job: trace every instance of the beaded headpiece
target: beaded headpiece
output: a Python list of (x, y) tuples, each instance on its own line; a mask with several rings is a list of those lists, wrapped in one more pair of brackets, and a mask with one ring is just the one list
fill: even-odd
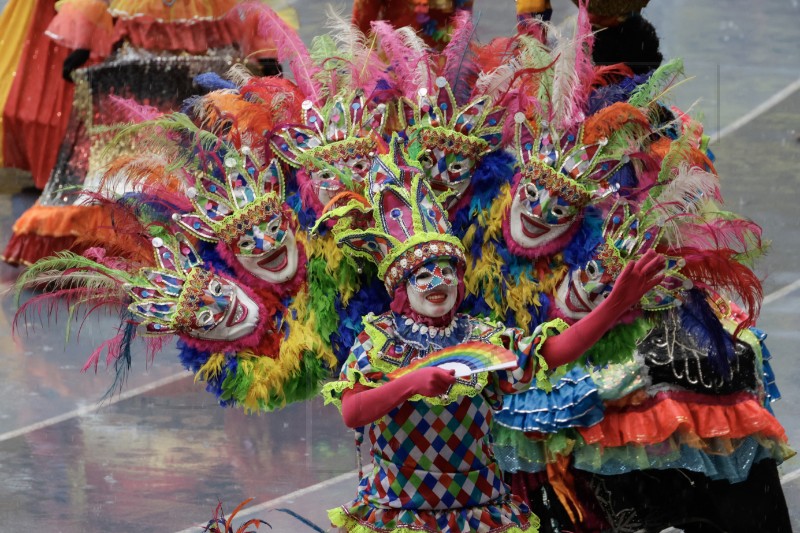
[(220, 277), (203, 267), (203, 261), (189, 242), (182, 234), (175, 234), (176, 242), (167, 245), (161, 237), (154, 238), (152, 243), (158, 267), (141, 269), (140, 275), (145, 281), (124, 285), (125, 291), (132, 297), (133, 301), (128, 308), (132, 315), (138, 318), (148, 334), (161, 335), (176, 333), (187, 333), (193, 330), (206, 329), (214, 326), (213, 316), (205, 322), (196, 313), (210, 301), (220, 297), (225, 290), (232, 285), (230, 281)]
[(390, 294), (419, 266), (430, 260), (443, 257), (465, 262), (464, 248), (459, 239), (452, 235), (446, 212), (441, 206), (421, 175), (420, 169), (412, 166), (399, 167), (397, 163), (404, 160), (397, 155), (397, 150), (402, 150), (396, 136), (392, 142), (394, 154), (377, 156), (380, 161), (374, 165), (370, 175), (369, 198), (364, 198), (348, 192), (348, 202), (336, 202), (329, 207), (320, 219), (319, 224), (329, 220), (337, 221), (331, 231), (348, 256), (366, 258), (378, 265), (378, 272)]
[(320, 109), (309, 99), (302, 103), (302, 125), (288, 125), (278, 128), (272, 137), (271, 144), (275, 152), (290, 165), (297, 167), (309, 166), (324, 169), (331, 169), (335, 163), (347, 161), (354, 158), (368, 158), (375, 151), (375, 134), (380, 135), (384, 124), (386, 107), (383, 103), (371, 110), (367, 110), (367, 103), (359, 90), (349, 95), (333, 99)]
[(274, 159), (267, 165), (260, 164), (247, 146), (238, 151), (229, 145), (226, 150), (207, 153), (195, 160), (196, 167), (188, 171), (192, 182), (186, 193), (195, 208), (193, 212), (173, 215), (177, 223), (198, 238), (212, 242), (222, 241), (231, 245), (251, 228), (265, 222), (271, 222), (263, 239), (272, 247), (280, 247), (287, 233), (289, 219), (283, 214), (284, 180), (278, 161)]
[(605, 197), (615, 189), (608, 184), (607, 179), (622, 165), (629, 161), (626, 155), (608, 157), (603, 151), (608, 141), (602, 138), (591, 144), (584, 144), (584, 130), (582, 125), (576, 133), (562, 135), (552, 130), (546, 122), (539, 122), (538, 132), (534, 130), (524, 113), (518, 112), (515, 116), (515, 146), (521, 169), (520, 187), (530, 183), (538, 184), (567, 200), (578, 209)]
[[(659, 242), (664, 231), (662, 226), (657, 223), (648, 223), (643, 213), (632, 214), (627, 204), (617, 204), (606, 217), (602, 230), (605, 241), (595, 251), (595, 259), (600, 262), (605, 273), (615, 280), (627, 263), (642, 256)], [(645, 295), (640, 302), (641, 308), (649, 310), (658, 310), (681, 305), (681, 292), (693, 287), (692, 281), (679, 271), (686, 263), (681, 258), (662, 255), (665, 260), (665, 279)]]
[(486, 95), (473, 98), (463, 106), (459, 105), (447, 80), (441, 76), (436, 78), (432, 89), (422, 87), (418, 89), (415, 102), (403, 96), (398, 103), (400, 120), (406, 122), (401, 126), (407, 131), (410, 141), (418, 143), (422, 150), (418, 158), (426, 177), (436, 189), (439, 184), (448, 189), (469, 178), (473, 167), (484, 154), (499, 148), (502, 136), (502, 119), (506, 109), (493, 106), (493, 99)]

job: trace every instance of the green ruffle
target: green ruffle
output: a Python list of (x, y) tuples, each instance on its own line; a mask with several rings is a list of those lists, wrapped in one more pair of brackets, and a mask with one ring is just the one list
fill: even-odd
[(555, 462), (558, 455), (566, 456), (572, 453), (576, 438), (574, 430), (564, 430), (557, 433), (548, 434), (542, 439), (527, 437), (524, 432), (502, 426), (498, 424), (493, 424), (491, 429), (496, 455), (499, 448), (507, 448), (512, 451), (515, 457), (525, 463), (533, 465), (539, 465), (543, 468), (548, 463)]
[(552, 380), (556, 381), (562, 377), (567, 371), (567, 364), (557, 368), (553, 371), (549, 373), (549, 366), (540, 352), (541, 348), (549, 337), (560, 334), (570, 326), (562, 319), (557, 318), (540, 325), (532, 335), (534, 338), (539, 337), (540, 341), (533, 346), (532, 355), (537, 361), (537, 369), (535, 375), (537, 387), (548, 392), (552, 390)]
[(323, 398), (325, 405), (332, 404), (336, 406), (340, 412), (342, 407), (341, 402), (341, 396), (344, 390), (353, 389), (357, 383), (370, 388), (376, 388), (382, 384), (368, 379), (358, 370), (348, 369), (348, 377), (353, 379), (333, 381), (325, 384), (322, 388), (320, 392)]
[(599, 366), (616, 363), (623, 363), (631, 358), (637, 346), (637, 342), (644, 338), (654, 325), (648, 319), (640, 318), (631, 323), (618, 325), (610, 330), (582, 356), (577, 360), (575, 364), (585, 365), (587, 361), (594, 365)]
[[(363, 524), (353, 517), (347, 514), (343, 507), (338, 507), (327, 511), (328, 516), (331, 523), (334, 527), (340, 528), (350, 533), (383, 533), (389, 531), (385, 529), (374, 529)], [(528, 529), (523, 529), (513, 526), (503, 530), (503, 533), (538, 533), (540, 524), (540, 520), (535, 514), (531, 513), (528, 519), (529, 525)], [(423, 533), (427, 530), (422, 530), (416, 527), (412, 528), (404, 527), (396, 528), (389, 530), (393, 533)]]

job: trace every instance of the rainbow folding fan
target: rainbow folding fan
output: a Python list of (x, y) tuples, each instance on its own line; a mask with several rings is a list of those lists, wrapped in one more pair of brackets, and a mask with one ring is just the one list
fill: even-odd
[(433, 352), (424, 357), (417, 360), (388, 374), (389, 378), (396, 378), (420, 368), (435, 366), (448, 370), (455, 370), (455, 377), (462, 377), (481, 372), (509, 368), (517, 366), (517, 356), (509, 350), (503, 347), (479, 341), (472, 341)]

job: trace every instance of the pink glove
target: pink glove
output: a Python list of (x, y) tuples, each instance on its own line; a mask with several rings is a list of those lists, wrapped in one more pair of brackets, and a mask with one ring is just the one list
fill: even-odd
[(355, 428), (367, 425), (379, 419), (408, 399), (417, 394), (428, 397), (434, 397), (445, 393), (451, 385), (455, 384), (454, 370), (446, 370), (436, 367), (425, 367), (383, 384), (375, 388), (370, 388), (357, 384), (355, 388), (344, 391), (342, 397), (342, 414), (345, 425), (351, 428)]
[(588, 350), (610, 329), (615, 325), (621, 316), (633, 306), (637, 304), (646, 293), (664, 280), (663, 270), (665, 265), (664, 258), (651, 249), (646, 252), (640, 259), (628, 263), (616, 280), (609, 296), (587, 315), (559, 335), (549, 337), (539, 351), (551, 369), (575, 360)]

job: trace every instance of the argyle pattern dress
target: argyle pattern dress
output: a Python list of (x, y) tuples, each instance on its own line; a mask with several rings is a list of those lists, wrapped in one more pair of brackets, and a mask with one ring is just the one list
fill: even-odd
[(489, 431), (493, 408), (502, 406), (502, 395), (529, 389), (537, 366), (544, 364), (534, 350), (541, 340), (540, 329), (530, 337), (523, 337), (519, 330), (498, 326), (458, 314), (448, 331), (420, 331), (418, 325), (399, 315), (388, 313), (364, 318), (365, 330), (359, 337), (342, 369), (339, 381), (326, 385), (323, 391), (326, 400), (340, 406), (341, 392), (359, 383), (373, 388), (388, 380), (387, 373), (431, 352), (470, 341), (500, 342), (519, 355), (519, 368), (475, 375), (458, 381), (443, 398), (412, 397), (366, 428), (373, 464), (361, 477), (356, 500), (328, 512), (332, 522), (341, 531), (362, 532), (384, 531), (405, 532), (536, 532), (538, 520), (521, 501), (512, 496), (494, 459)]

